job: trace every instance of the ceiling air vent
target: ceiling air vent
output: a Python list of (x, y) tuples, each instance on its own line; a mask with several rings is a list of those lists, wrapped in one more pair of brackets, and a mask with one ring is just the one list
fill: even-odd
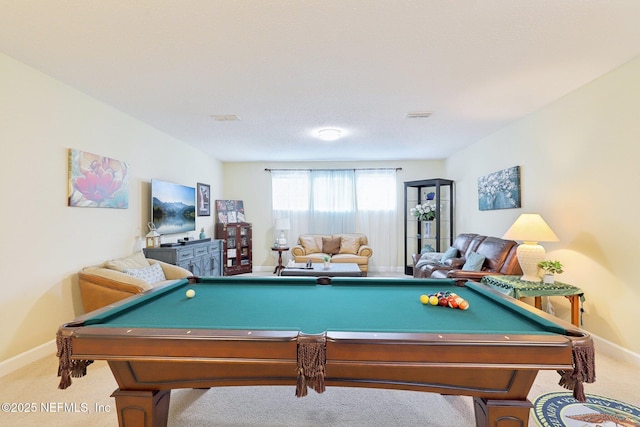
[(425, 118), (427, 118), (431, 116), (433, 114), (430, 112), (410, 112), (408, 113), (407, 113), (406, 117), (410, 119)]
[(234, 114), (230, 114), (232, 115), (212, 115), (211, 117), (216, 121), (235, 121), (239, 120), (239, 116)]

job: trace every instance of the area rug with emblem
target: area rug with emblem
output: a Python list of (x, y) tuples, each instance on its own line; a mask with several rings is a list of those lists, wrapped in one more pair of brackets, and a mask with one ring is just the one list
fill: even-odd
[(626, 403), (605, 397), (586, 394), (586, 402), (580, 402), (573, 397), (571, 392), (554, 392), (541, 395), (533, 401), (533, 417), (537, 425), (543, 427), (585, 427), (594, 426), (607, 427), (611, 426), (628, 427), (640, 427), (640, 408)]

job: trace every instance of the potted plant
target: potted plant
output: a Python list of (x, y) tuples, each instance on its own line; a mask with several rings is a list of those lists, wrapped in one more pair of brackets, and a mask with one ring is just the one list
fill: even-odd
[(330, 256), (328, 255), (323, 255), (324, 267), (326, 269), (330, 268)]
[(538, 264), (538, 267), (544, 271), (543, 282), (546, 284), (551, 284), (555, 282), (554, 275), (563, 273), (563, 265), (559, 261), (545, 260)]

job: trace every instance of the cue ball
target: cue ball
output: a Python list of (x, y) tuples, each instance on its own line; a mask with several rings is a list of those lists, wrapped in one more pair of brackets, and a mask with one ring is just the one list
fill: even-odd
[(190, 289), (186, 291), (186, 297), (189, 298), (193, 298), (195, 295), (195, 291), (192, 289)]

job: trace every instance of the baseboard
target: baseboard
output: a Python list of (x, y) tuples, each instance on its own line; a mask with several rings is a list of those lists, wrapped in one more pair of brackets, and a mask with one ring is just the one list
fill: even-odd
[(640, 354), (635, 353), (623, 347), (591, 333), (594, 343), (594, 345), (597, 351), (616, 360), (627, 363), (637, 368), (640, 368)]
[(0, 362), (0, 378), (30, 364), (44, 358), (56, 353), (56, 346), (55, 339), (52, 340), (13, 357), (4, 361)]

